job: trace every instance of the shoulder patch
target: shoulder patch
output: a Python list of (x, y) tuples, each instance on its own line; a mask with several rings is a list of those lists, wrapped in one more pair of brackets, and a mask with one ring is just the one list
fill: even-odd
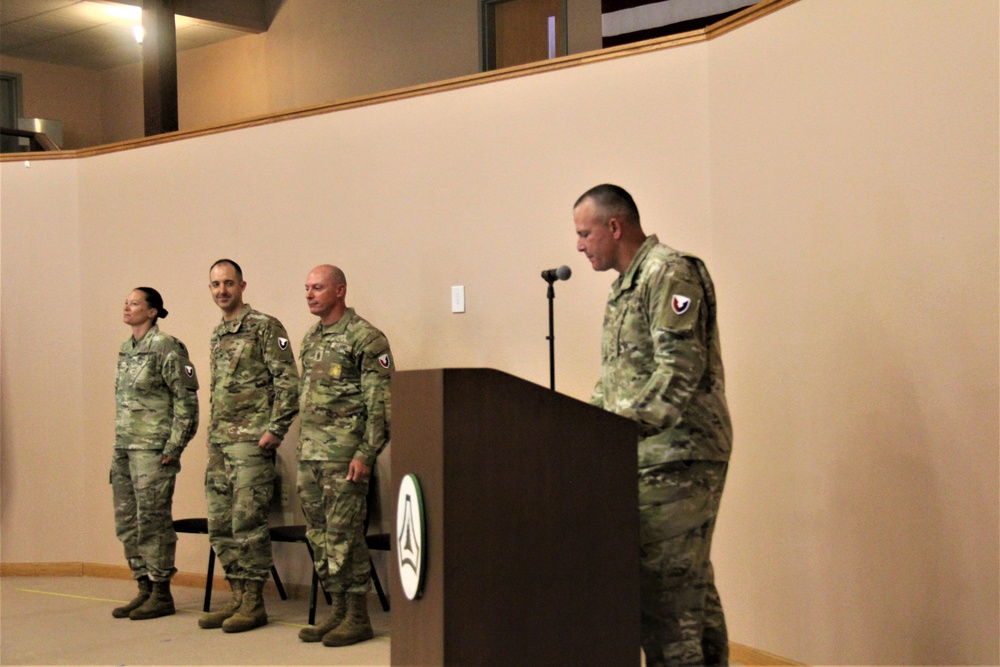
[(378, 357), (378, 361), (381, 366), (385, 369), (389, 369), (390, 365), (391, 365), (391, 361), (390, 357), (388, 353), (384, 353)]
[(278, 340), (279, 349), (284, 350), (288, 349), (289, 341), (288, 339), (283, 337), (279, 337)]
[(685, 313), (689, 308), (691, 304), (691, 300), (689, 297), (678, 294), (673, 294), (671, 300), (671, 307), (675, 314), (681, 315)]
[(663, 286), (662, 298), (658, 306), (659, 313), (655, 317), (656, 325), (661, 328), (678, 331), (690, 330), (698, 321), (703, 299), (703, 293), (698, 284), (684, 279), (668, 279)]

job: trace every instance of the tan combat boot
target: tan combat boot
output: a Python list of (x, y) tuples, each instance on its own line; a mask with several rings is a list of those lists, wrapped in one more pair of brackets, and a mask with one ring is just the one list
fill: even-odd
[(151, 594), (143, 604), (129, 613), (129, 619), (134, 620), (146, 620), (174, 614), (175, 610), (174, 602), (170, 590), (170, 580), (161, 582), (153, 581)]
[(267, 624), (268, 620), (263, 599), (263, 581), (256, 581), (246, 580), (243, 584), (243, 592), (241, 605), (235, 614), (224, 620), (222, 624), (223, 631), (229, 633), (245, 632)]
[(300, 640), (307, 642), (318, 642), (322, 640), (325, 634), (336, 628), (343, 622), (346, 612), (346, 603), (344, 593), (335, 593), (331, 595), (332, 603), (332, 611), (321, 624), (304, 628), (300, 630), (299, 635)]
[(216, 612), (209, 612), (202, 615), (198, 622), (199, 627), (203, 629), (216, 629), (222, 627), (224, 621), (232, 616), (240, 609), (242, 602), (244, 586), (244, 580), (238, 579), (230, 579), (229, 581), (232, 591), (232, 597), (226, 605)]
[(374, 635), (368, 614), (367, 599), (366, 594), (349, 594), (346, 596), (347, 608), (344, 620), (340, 625), (323, 636), (323, 644), (328, 647), (345, 646), (372, 639)]
[(139, 608), (150, 596), (152, 588), (152, 584), (148, 576), (144, 575), (136, 580), (138, 584), (138, 592), (137, 596), (124, 606), (115, 608), (112, 612), (113, 617), (118, 618), (128, 618), (130, 613), (135, 609)]

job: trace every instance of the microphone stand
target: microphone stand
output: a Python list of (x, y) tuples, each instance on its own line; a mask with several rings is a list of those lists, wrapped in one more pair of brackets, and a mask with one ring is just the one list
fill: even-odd
[(557, 278), (554, 276), (544, 278), (548, 283), (547, 295), (548, 301), (548, 317), (549, 335), (546, 337), (549, 343), (550, 388), (555, 391), (555, 370), (554, 347), (554, 299), (555, 295), (554, 288), (554, 282)]

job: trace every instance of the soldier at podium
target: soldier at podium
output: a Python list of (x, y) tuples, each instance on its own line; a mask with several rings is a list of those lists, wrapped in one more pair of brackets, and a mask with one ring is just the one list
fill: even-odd
[(346, 278), (339, 268), (324, 264), (310, 271), (306, 283), (306, 298), (310, 312), (321, 320), (306, 333), (301, 349), (300, 435), (298, 445), (298, 491), (307, 526), (307, 537), (314, 552), (314, 564), (323, 587), (332, 597), (333, 612), (318, 626), (303, 628), (298, 635), (305, 642), (321, 642), (327, 646), (346, 646), (374, 637), (367, 609), (367, 596), (371, 580), (369, 553), (364, 534), (368, 486), (377, 455), (387, 446), (390, 433), (390, 377), (394, 367), (388, 341), (382, 332), (346, 306)]
[(732, 429), (725, 396), (714, 287), (704, 263), (696, 257), (670, 248), (642, 230), (638, 209), (630, 194), (618, 186), (606, 184), (593, 187), (577, 199), (573, 209), (578, 251), (584, 253), (595, 271), (616, 270), (619, 275), (612, 285), (605, 312), (601, 352), (602, 368), (591, 403), (638, 422), (641, 608), (642, 647), (649, 667), (668, 665), (728, 665), (728, 637), (720, 598), (715, 586), (710, 547), (732, 447)]

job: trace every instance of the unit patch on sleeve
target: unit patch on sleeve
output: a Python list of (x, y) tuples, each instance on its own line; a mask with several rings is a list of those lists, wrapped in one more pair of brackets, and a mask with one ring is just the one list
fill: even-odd
[(663, 299), (658, 310), (656, 326), (671, 330), (681, 331), (688, 330), (697, 324), (703, 296), (697, 284), (681, 280), (674, 280), (665, 286)]
[(691, 304), (691, 298), (678, 294), (673, 294), (671, 301), (671, 306), (675, 314), (681, 315), (685, 313), (689, 308)]

